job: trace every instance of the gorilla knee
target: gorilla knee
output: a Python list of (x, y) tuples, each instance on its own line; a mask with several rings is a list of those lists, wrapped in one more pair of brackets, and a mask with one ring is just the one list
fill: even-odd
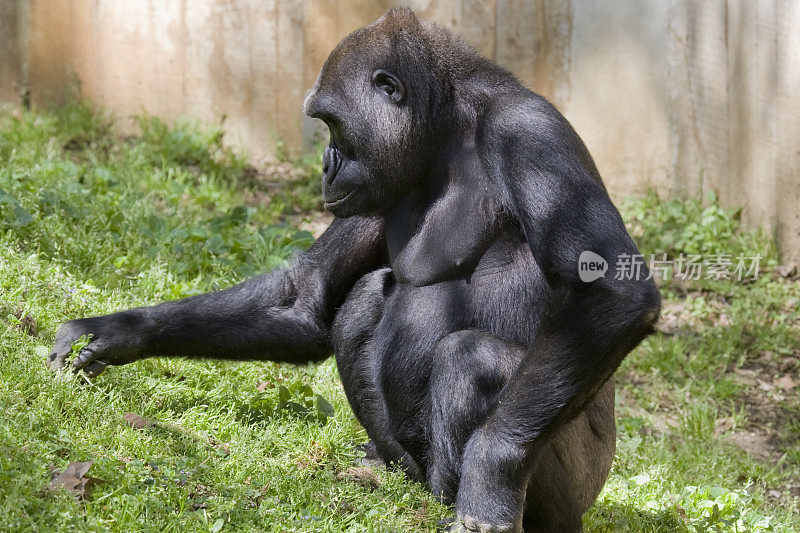
[(492, 377), (503, 382), (508, 378), (524, 356), (525, 350), (524, 346), (495, 336), (486, 332), (475, 330), (460, 330), (447, 335), (438, 341), (436, 348), (437, 361), (435, 367), (441, 371), (446, 371), (456, 375), (488, 378)]

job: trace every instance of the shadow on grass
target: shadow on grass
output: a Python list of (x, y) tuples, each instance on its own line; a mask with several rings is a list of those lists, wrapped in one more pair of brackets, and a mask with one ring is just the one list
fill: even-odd
[(633, 505), (607, 500), (602, 502), (598, 501), (584, 517), (584, 531), (589, 532), (615, 532), (620, 531), (643, 532), (688, 532), (689, 530), (676, 508), (654, 511), (641, 509)]
[[(309, 423), (316, 423), (300, 410), (293, 410), (289, 408), (278, 408), (274, 405), (262, 406), (257, 395), (251, 398), (228, 401), (203, 395), (191, 398), (173, 399), (159, 406), (159, 410), (176, 413), (182, 413), (197, 407), (203, 407), (214, 404), (225, 404), (221, 407), (230, 411), (236, 421), (241, 425), (265, 428), (268, 423), (275, 419), (284, 418), (291, 418)], [(292, 406), (295, 402), (288, 402)]]

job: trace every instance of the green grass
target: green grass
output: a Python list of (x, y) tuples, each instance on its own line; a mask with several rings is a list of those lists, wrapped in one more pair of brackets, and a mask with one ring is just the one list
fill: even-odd
[[(311, 243), (311, 237), (285, 221), (318, 205), (318, 160), (295, 161), (291, 185), (264, 190), (264, 176), (255, 171), (246, 156), (222, 145), (221, 132), (186, 122), (169, 125), (154, 117), (140, 117), (141, 136), (121, 138), (114, 133), (111, 118), (77, 101), (51, 112), (0, 114), (0, 530), (417, 531), (431, 531), (437, 519), (452, 515), (419, 485), (381, 468), (374, 483), (360, 483), (345, 474), (357, 458), (352, 445), (366, 439), (345, 401), (332, 360), (299, 369), (288, 365), (153, 359), (110, 370), (95, 380), (53, 375), (43, 364), (58, 325), (68, 319), (176, 298), (224, 286), (278, 266)], [(606, 489), (584, 520), (588, 531), (791, 531), (800, 529), (800, 404), (797, 391), (772, 386), (783, 375), (798, 377), (800, 287), (794, 282), (765, 274), (752, 284), (732, 281), (662, 282), (668, 316), (677, 315), (677, 331), (651, 337), (625, 361), (618, 376), (618, 453)], [(625, 204), (623, 213), (644, 253), (763, 254), (765, 266), (774, 263), (776, 255), (763, 235), (740, 231), (737, 214), (720, 208), (714, 199), (662, 201), (651, 195)], [(72, 461), (94, 461), (87, 475), (100, 480), (83, 500), (48, 488), (51, 470), (61, 471)], [(764, 440), (766, 450), (738, 445), (738, 436), (753, 433)], [(122, 417), (131, 411), (155, 424), (135, 430)]]

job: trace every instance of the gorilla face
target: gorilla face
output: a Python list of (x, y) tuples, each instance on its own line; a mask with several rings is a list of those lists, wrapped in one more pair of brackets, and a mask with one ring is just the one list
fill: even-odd
[(424, 81), (431, 76), (422, 77), (404, 49), (409, 44), (389, 39), (390, 32), (383, 26), (388, 24), (419, 23), (416, 19), (403, 21), (381, 19), (372, 25), (357, 31), (342, 41), (330, 55), (304, 105), (306, 115), (324, 120), (330, 131), (330, 141), (323, 155), (322, 193), (326, 209), (338, 217), (385, 212), (393, 206), (405, 192), (429, 172), (432, 150), (430, 127), (430, 89)]
[(405, 162), (411, 141), (407, 136), (411, 129), (410, 109), (405, 104), (405, 87), (399, 76), (383, 69), (375, 69), (366, 80), (359, 80), (357, 76), (366, 74), (363, 69), (348, 74), (346, 79), (340, 79), (341, 89), (333, 91), (320, 87), (306, 105), (307, 114), (325, 122), (330, 132), (330, 141), (323, 154), (322, 194), (326, 208), (337, 216), (347, 216), (381, 211), (391, 199), (401, 194), (407, 179), (408, 169)]

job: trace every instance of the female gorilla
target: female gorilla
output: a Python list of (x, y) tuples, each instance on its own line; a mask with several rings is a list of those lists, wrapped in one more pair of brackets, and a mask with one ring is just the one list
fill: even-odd
[[(617, 258), (638, 255), (582, 141), (555, 108), (443, 28), (419, 21), (410, 10), (396, 9), (344, 39), (328, 59), (304, 105), (306, 113), (327, 123), (331, 139), (323, 157), (322, 190), (326, 206), (336, 217), (329, 228), (294, 265), (222, 291), (155, 306), (67, 322), (58, 332), (50, 367), (60, 370), (74, 340), (87, 333), (93, 339), (72, 364), (90, 374), (148, 356), (186, 356), (304, 362), (323, 360), (334, 349), (347, 398), (383, 461), (401, 466), (412, 478), (427, 481), (434, 493), (457, 507), (456, 531), (580, 530), (582, 515), (596, 498), (610, 469), (615, 443), (613, 372), (627, 354), (651, 331), (661, 308), (659, 294), (652, 280), (632, 279), (617, 269)], [(584, 250), (598, 254), (610, 265), (606, 276), (586, 283), (579, 278), (578, 259)]]

